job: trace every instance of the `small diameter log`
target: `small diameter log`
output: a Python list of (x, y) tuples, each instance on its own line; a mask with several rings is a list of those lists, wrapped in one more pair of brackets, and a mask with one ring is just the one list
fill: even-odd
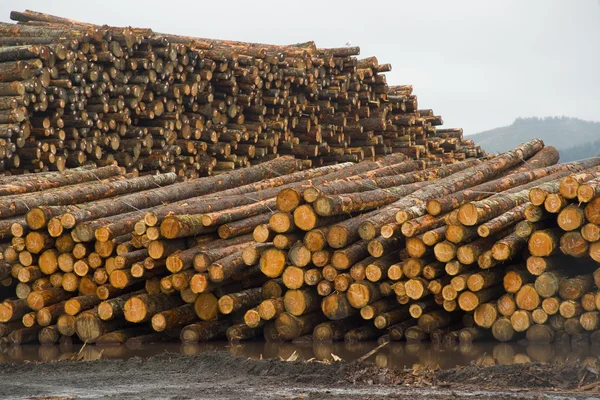
[(331, 263), (336, 269), (341, 270), (346, 270), (356, 263), (368, 256), (368, 252), (369, 240), (361, 240), (343, 249), (335, 251), (332, 256)]
[(589, 311), (584, 313), (579, 317), (579, 321), (582, 328), (587, 331), (594, 331), (600, 328), (600, 313), (597, 311)]
[(467, 280), (467, 286), (468, 290), (475, 292), (482, 290), (502, 281), (503, 277), (503, 271), (496, 269), (492, 269), (490, 270), (486, 270), (479, 272), (474, 273), (469, 276)]
[(263, 323), (258, 312), (258, 307), (254, 307), (246, 311), (244, 315), (244, 323), (251, 328), (255, 328), (259, 326)]
[(457, 251), (457, 247), (455, 244), (448, 241), (442, 241), (444, 242), (437, 243), (434, 247), (434, 252), (435, 256), (438, 261), (446, 263), (452, 261), (456, 256)]
[(394, 325), (388, 327), (388, 331), (391, 341), (399, 341), (404, 339), (405, 333), (407, 330), (409, 328), (416, 325), (417, 321), (413, 319), (404, 321)]
[(456, 258), (462, 263), (467, 265), (476, 263), (480, 255), (486, 251), (491, 249), (495, 242), (494, 238), (481, 238), (465, 245), (459, 247), (456, 252)]
[(480, 225), (477, 229), (479, 236), (483, 237), (487, 237), (493, 234), (500, 232), (506, 228), (524, 219), (525, 217), (525, 210), (530, 203), (524, 203), (504, 213), (499, 216), (488, 221)]
[(38, 341), (43, 345), (52, 345), (56, 343), (60, 340), (60, 333), (56, 325), (51, 325), (53, 326), (48, 326), (41, 329), (38, 334)]
[(38, 333), (42, 328), (38, 326), (33, 327), (25, 328), (15, 330), (9, 333), (7, 337), (9, 343), (15, 346), (35, 342), (38, 338)]
[(101, 319), (106, 321), (122, 317), (124, 316), (124, 307), (127, 300), (134, 296), (140, 295), (145, 293), (142, 291), (136, 291), (130, 293), (122, 294), (121, 296), (109, 299), (101, 302), (98, 306), (98, 315)]
[(550, 272), (561, 268), (564, 264), (564, 263), (569, 261), (567, 257), (562, 256), (540, 257), (531, 256), (527, 258), (526, 264), (528, 272), (535, 276), (539, 276), (546, 272)]
[(416, 326), (412, 326), (408, 328), (407, 328), (405, 332), (405, 338), (408, 344), (409, 343), (416, 343), (421, 342), (427, 339), (428, 336), (420, 327)]
[(584, 239), (589, 242), (595, 242), (599, 240), (600, 240), (600, 226), (590, 223), (586, 223), (588, 224), (583, 225), (580, 231), (581, 234)]
[(533, 282), (534, 280), (533, 276), (527, 271), (522, 269), (515, 269), (507, 272), (504, 276), (503, 281), (503, 285), (507, 293), (516, 293), (527, 283)]
[(43, 308), (38, 311), (36, 317), (38, 325), (43, 326), (48, 326), (56, 322), (59, 317), (64, 313), (64, 309), (66, 302), (61, 302)]
[(534, 323), (539, 324), (544, 324), (547, 322), (548, 318), (548, 314), (541, 308), (536, 308), (536, 309), (532, 311), (532, 319)]
[(596, 178), (579, 185), (577, 189), (577, 198), (579, 203), (587, 203), (591, 201), (600, 195), (600, 179)]
[(493, 258), (498, 261), (506, 261), (510, 259), (514, 259), (521, 255), (527, 244), (527, 239), (519, 236), (515, 233), (511, 233), (498, 241), (493, 245), (491, 250)]
[(580, 275), (570, 278), (561, 280), (559, 286), (558, 293), (562, 299), (567, 300), (575, 300), (580, 299), (583, 295), (594, 287), (594, 279), (592, 274), (588, 274), (584, 275)]
[(344, 337), (344, 341), (347, 343), (355, 343), (359, 342), (364, 341), (374, 340), (381, 336), (384, 332), (369, 324), (363, 325), (348, 332), (346, 334)]
[(394, 297), (390, 296), (374, 302), (360, 309), (360, 313), (361, 317), (365, 320), (370, 320), (375, 318), (382, 313), (390, 311), (398, 307), (398, 303)]
[(243, 271), (248, 268), (244, 261), (242, 257), (242, 251), (238, 251), (230, 255), (213, 263), (208, 269), (208, 273), (210, 278), (212, 282), (221, 282), (232, 277), (235, 274)]

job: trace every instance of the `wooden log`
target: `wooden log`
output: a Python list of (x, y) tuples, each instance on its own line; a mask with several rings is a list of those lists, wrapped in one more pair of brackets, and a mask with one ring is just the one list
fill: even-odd
[(181, 305), (182, 301), (178, 296), (170, 296), (162, 294), (153, 295), (147, 294), (142, 294), (129, 298), (124, 305), (124, 316), (127, 321), (137, 323), (150, 320), (152, 316), (158, 313)]
[(318, 313), (309, 314), (297, 317), (287, 313), (282, 313), (275, 321), (275, 327), (283, 341), (290, 341), (301, 336), (311, 333), (317, 325), (324, 321), (325, 318), (322, 314)]
[(340, 320), (349, 317), (357, 311), (350, 303), (345, 293), (335, 293), (330, 295), (329, 295), (323, 299), (321, 305), (321, 309), (323, 313), (328, 319), (333, 320)]
[(317, 342), (327, 342), (340, 341), (344, 340), (346, 334), (350, 331), (358, 327), (360, 321), (354, 318), (349, 318), (338, 321), (330, 321), (324, 322), (316, 326), (313, 331), (313, 340)]
[(186, 325), (188, 325), (198, 319), (193, 304), (186, 304), (170, 310), (163, 311), (156, 314), (151, 318), (152, 327), (155, 331), (160, 332), (170, 329)]
[(182, 329), (180, 336), (181, 341), (185, 343), (206, 341), (224, 336), (226, 331), (230, 326), (230, 321), (226, 320), (222, 320), (204, 321), (188, 325)]
[(258, 305), (261, 301), (261, 288), (254, 288), (222, 296), (218, 301), (218, 307), (220, 312), (226, 315), (242, 309), (247, 309)]

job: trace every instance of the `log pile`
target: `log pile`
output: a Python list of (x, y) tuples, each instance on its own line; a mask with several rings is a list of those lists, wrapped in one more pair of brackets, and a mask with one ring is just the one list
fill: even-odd
[(287, 156), (223, 175), (176, 183), (176, 174), (129, 176), (117, 166), (14, 177), (0, 185), (0, 224), (4, 229), (0, 323), (2, 341), (17, 344), (32, 342), (50, 343), (76, 338), (88, 343), (109, 344), (129, 342), (136, 344), (178, 338), (189, 343), (224, 337), (232, 341), (263, 337), (269, 340), (346, 340), (473, 341), (492, 337), (504, 342), (526, 336), (530, 341), (571, 340), (597, 340), (596, 295), (600, 272), (596, 270), (597, 253), (600, 158), (558, 165), (558, 152), (536, 139), (490, 159), (470, 159), (441, 166), (437, 161), (413, 160), (402, 154), (385, 156), (377, 162), (345, 163), (301, 171), (302, 162)]
[(94, 25), (31, 11), (13, 12), (9, 15), (18, 24), (0, 23), (0, 171), (11, 172), (61, 170), (92, 162), (101, 167), (115, 162), (131, 171), (173, 172), (188, 178), (220, 173), (270, 160), (281, 155), (292, 155), (313, 166), (377, 159), (386, 154), (403, 153), (415, 159), (423, 158), (450, 161), (483, 156), (483, 152), (469, 140), (462, 140), (462, 129), (437, 129), (443, 119), (427, 109), (420, 109), (411, 86), (387, 86), (385, 72), (391, 70), (390, 64), (380, 64), (375, 57), (358, 59), (359, 47), (318, 49), (313, 42), (284, 46), (185, 37), (156, 33), (148, 29), (118, 28)]
[(298, 241), (285, 247), (276, 245), (261, 252), (260, 268), (265, 275), (281, 283), (287, 289), (281, 298), (264, 300), (258, 307), (248, 310), (246, 324), (254, 326), (264, 321), (264, 337), (273, 340), (301, 340), (307, 334), (317, 341), (403, 340), (453, 343), (495, 339), (503, 342), (525, 338), (531, 342), (569, 341), (576, 343), (600, 342), (599, 297), (595, 295), (600, 286), (598, 208), (600, 204), (600, 157), (557, 166), (558, 154), (555, 149), (532, 140), (514, 150), (447, 176), (437, 176), (435, 184), (421, 185), (399, 180), (397, 185), (365, 191), (354, 185), (333, 182), (309, 187), (303, 191), (283, 189), (277, 197), (277, 211), (263, 230), (273, 235), (292, 235)]
[[(101, 340), (107, 342), (134, 337), (138, 340), (153, 340), (166, 334), (186, 321), (213, 320), (217, 311), (217, 294), (225, 315), (232, 314), (231, 320), (217, 322), (214, 335), (229, 327), (238, 309), (262, 293), (261, 286), (265, 279), (258, 268), (246, 271), (245, 264), (253, 258), (258, 262), (262, 245), (258, 245), (252, 234), (255, 227), (268, 223), (275, 206), (275, 197), (281, 189), (307, 187), (310, 182), (319, 183), (337, 179), (350, 181), (358, 177), (388, 177), (400, 173), (421, 173), (422, 180), (431, 169), (459, 170), (481, 161), (471, 160), (442, 167), (435, 162), (410, 160), (404, 154), (388, 155), (377, 162), (345, 163), (301, 171), (302, 162), (291, 157), (283, 157), (224, 175), (178, 182), (174, 173), (135, 177), (116, 165), (97, 168), (84, 167), (63, 173), (53, 172), (20, 175), (0, 180), (0, 230), (2, 247), (1, 280), (4, 286), (0, 308), (0, 325), (4, 339), (16, 344), (32, 341), (47, 343), (76, 334), (84, 341), (93, 342), (105, 333), (109, 335)], [(238, 292), (251, 289), (247, 297)], [(154, 332), (149, 338), (138, 338)]]

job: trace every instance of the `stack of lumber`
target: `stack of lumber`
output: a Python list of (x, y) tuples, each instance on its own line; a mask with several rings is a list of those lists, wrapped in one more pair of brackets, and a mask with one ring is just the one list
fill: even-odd
[(270, 160), (281, 155), (292, 155), (313, 166), (377, 159), (385, 154), (402, 153), (414, 159), (427, 158), (446, 162), (484, 156), (481, 149), (462, 137), (462, 129), (437, 129), (443, 119), (428, 109), (420, 109), (411, 86), (387, 86), (385, 72), (391, 70), (390, 64), (380, 64), (375, 57), (358, 59), (359, 47), (317, 48), (313, 42), (284, 46), (195, 38), (156, 33), (148, 29), (118, 28), (94, 25), (31, 11), (10, 13), (17, 24), (0, 23), (0, 171), (13, 174), (34, 171), (62, 170), (92, 162), (98, 166), (111, 165), (114, 161), (129, 171), (172, 172), (188, 178), (220, 173)]

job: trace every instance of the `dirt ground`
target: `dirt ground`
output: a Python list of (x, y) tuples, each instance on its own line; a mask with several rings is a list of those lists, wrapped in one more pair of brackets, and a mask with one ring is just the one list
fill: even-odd
[(559, 365), (525, 364), (485, 367), (471, 366), (441, 371), (384, 369), (369, 363), (330, 363), (283, 361), (277, 359), (253, 360), (237, 357), (221, 351), (190, 356), (165, 354), (144, 359), (81, 361), (61, 361), (45, 363), (0, 364), (0, 398), (7, 399), (193, 399), (396, 399), (426, 400), (467, 398), (472, 399), (573, 399), (594, 398), (600, 394), (600, 379), (594, 365), (570, 364)]

